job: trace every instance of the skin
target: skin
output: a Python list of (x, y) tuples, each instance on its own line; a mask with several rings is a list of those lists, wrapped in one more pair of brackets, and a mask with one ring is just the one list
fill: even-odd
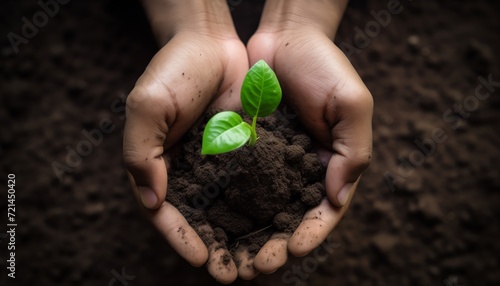
[[(152, 60), (127, 99), (127, 118), (124, 136), (124, 158), (135, 194), (145, 212), (159, 231), (180, 255), (195, 267), (208, 263), (208, 272), (221, 283), (230, 283), (238, 277), (249, 280), (261, 273), (272, 273), (286, 263), (288, 252), (295, 256), (304, 256), (321, 244), (338, 223), (348, 207), (360, 176), (371, 160), (372, 146), (371, 123), (373, 104), (371, 95), (346, 57), (332, 42), (347, 1), (267, 0), (258, 29), (246, 47), (238, 38), (225, 0), (204, 1), (200, 0), (144, 0), (144, 5), (158, 41), (162, 47)], [(327, 166), (325, 185), (327, 197), (319, 206), (307, 212), (302, 222), (293, 235), (275, 233), (254, 258), (249, 258), (246, 249), (240, 249), (234, 257), (241, 263), (238, 269), (233, 261), (221, 268), (222, 255), (228, 250), (212, 245), (206, 247), (193, 229), (175, 207), (165, 201), (169, 152), (174, 145), (208, 108), (216, 107), (231, 111), (240, 108), (239, 95), (241, 85), (248, 67), (263, 58), (276, 72), (284, 92), (286, 103), (292, 107), (304, 125), (317, 139), (319, 157)], [(212, 234), (210, 225), (197, 230)]]

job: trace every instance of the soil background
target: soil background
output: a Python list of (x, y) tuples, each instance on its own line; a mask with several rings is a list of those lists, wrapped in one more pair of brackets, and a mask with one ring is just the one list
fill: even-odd
[[(291, 259), (282, 269), (271, 275), (261, 275), (251, 282), (237, 281), (235, 285), (442, 285), (450, 286), (499, 285), (500, 229), (500, 133), (500, 86), (490, 87), (491, 97), (479, 101), (475, 93), (481, 77), (500, 81), (500, 61), (496, 53), (500, 50), (500, 5), (498, 1), (402, 1), (403, 11), (392, 15), (388, 25), (372, 32), (368, 44), (349, 57), (375, 98), (373, 163), (364, 175), (349, 211), (332, 235), (327, 247), (334, 250), (319, 264), (313, 255), (305, 259)], [(217, 285), (203, 268), (192, 268), (176, 254), (140, 213), (125, 176), (121, 155), (122, 130), (124, 123), (123, 100), (157, 49), (142, 9), (138, 2), (129, 0), (69, 1), (15, 54), (6, 36), (10, 31), (21, 35), (22, 17), (31, 19), (40, 8), (35, 1), (10, 1), (2, 1), (0, 12), (0, 145), (1, 175), (4, 185), (0, 202), (0, 285)], [(351, 1), (335, 42), (355, 45), (354, 34), (375, 18), (372, 13), (387, 9), (388, 1)], [(87, 138), (82, 131), (96, 129), (102, 120), (113, 123), (114, 128), (60, 181), (52, 169), (53, 162), (65, 163), (66, 153)], [(16, 280), (6, 278), (7, 243), (5, 237), (7, 176), (10, 172), (16, 174)], [(246, 39), (258, 22), (259, 9), (251, 5), (263, 1), (230, 1), (237, 24), (249, 25), (242, 37)], [(404, 160), (418, 160), (416, 140), (430, 140), (438, 127), (445, 139), (416, 166), (409, 166)], [(464, 118), (445, 116), (455, 104), (466, 104), (470, 111)], [(398, 178), (392, 189), (383, 175), (391, 174)], [(128, 280), (120, 282), (116, 277), (126, 273)], [(300, 269), (301, 275), (293, 274), (294, 269)], [(301, 278), (292, 281), (283, 277)]]

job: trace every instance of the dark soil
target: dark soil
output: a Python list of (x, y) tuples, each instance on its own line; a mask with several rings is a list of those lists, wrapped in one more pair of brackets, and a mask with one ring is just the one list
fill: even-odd
[(199, 230), (201, 226), (208, 224), (214, 229), (216, 241), (222, 246), (227, 245), (232, 254), (237, 246), (245, 245), (251, 250), (250, 254), (255, 254), (274, 232), (293, 233), (307, 210), (318, 205), (325, 196), (323, 185), (325, 170), (314, 151), (312, 142), (308, 135), (304, 133), (296, 123), (287, 119), (278, 111), (272, 115), (258, 120), (257, 131), (259, 138), (253, 147), (245, 146), (233, 152), (212, 156), (201, 156), (201, 145), (204, 127), (210, 116), (205, 117), (205, 123), (191, 130), (181, 142), (178, 154), (174, 154), (169, 172), (169, 181), (167, 200), (177, 207), (203, 239), (208, 248), (213, 242), (213, 237)]
[[(403, 9), (363, 48), (349, 58), (375, 99), (373, 161), (360, 182), (349, 209), (324, 246), (332, 249), (327, 259), (311, 265), (314, 253), (305, 258), (290, 258), (286, 265), (271, 275), (261, 275), (252, 281), (237, 281), (235, 285), (273, 286), (277, 285), (446, 286), (500, 286), (500, 131), (500, 87), (495, 87), (488, 99), (480, 102), (476, 110), (449, 123), (442, 119), (444, 112), (474, 95), (481, 75), (500, 82), (500, 1), (414, 1), (400, 0)], [(217, 285), (204, 268), (194, 268), (175, 253), (142, 215), (128, 183), (122, 160), (122, 130), (125, 119), (123, 100), (158, 49), (138, 0), (70, 1), (15, 54), (6, 36), (10, 31), (21, 35), (22, 17), (31, 18), (40, 8), (37, 1), (2, 0), (0, 12), (0, 194), (0, 285), (80, 286), (125, 285), (115, 278), (123, 272), (129, 276), (128, 286), (177, 285)], [(67, 147), (74, 148), (86, 138), (81, 131), (98, 128), (102, 119), (111, 119), (116, 129), (103, 137), (102, 143), (59, 181), (50, 165), (55, 161), (65, 163)], [(384, 10), (391, 1), (360, 0), (350, 2), (335, 40), (336, 44), (344, 42), (354, 45), (355, 28), (363, 29), (374, 19), (372, 13)], [(6, 204), (6, 178), (9, 173), (16, 173), (17, 248), (16, 253), (17, 278), (7, 278)], [(442, 128), (447, 138), (410, 173), (399, 163), (417, 149), (414, 141), (430, 139), (435, 128)], [(245, 26), (242, 35), (246, 39), (258, 24), (260, 8), (253, 6), (257, 1), (228, 1), (236, 6), (233, 12), (236, 23)], [(399, 178), (393, 192), (383, 177), (387, 171)], [(290, 275), (301, 283), (289, 282)], [(321, 247), (320, 254), (328, 253)]]

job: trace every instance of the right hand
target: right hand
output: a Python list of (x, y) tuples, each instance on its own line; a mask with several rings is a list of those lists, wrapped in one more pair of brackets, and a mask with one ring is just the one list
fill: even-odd
[(229, 110), (237, 110), (240, 105), (239, 96), (240, 88), (248, 67), (248, 59), (245, 47), (235, 33), (230, 35), (212, 34), (206, 31), (201, 32), (183, 31), (177, 34), (154, 56), (127, 99), (126, 120), (123, 145), (123, 155), (136, 198), (141, 202), (141, 206), (155, 226), (177, 252), (193, 266), (203, 266), (210, 257), (209, 271), (219, 282), (230, 283), (236, 279), (238, 272), (233, 261), (222, 270), (214, 268), (224, 253), (224, 249), (217, 249), (216, 244), (206, 247), (195, 231), (177, 209), (165, 200), (167, 189), (167, 173), (169, 150), (195, 123), (209, 106)]
[(327, 197), (321, 204), (307, 212), (293, 235), (276, 232), (255, 257), (254, 267), (263, 273), (272, 273), (285, 264), (288, 252), (297, 257), (303, 257), (320, 245), (333, 230), (345, 213), (362, 173), (367, 167), (371, 159), (372, 149), (372, 126), (373, 100), (370, 93), (342, 51), (332, 42), (347, 1), (338, 1), (267, 0), (259, 28), (248, 44), (248, 51), (251, 64), (261, 59), (265, 59), (275, 71), (280, 81), (284, 96), (284, 101), (294, 110), (306, 129), (312, 134), (319, 147), (318, 152), (320, 160), (326, 164), (325, 189)]

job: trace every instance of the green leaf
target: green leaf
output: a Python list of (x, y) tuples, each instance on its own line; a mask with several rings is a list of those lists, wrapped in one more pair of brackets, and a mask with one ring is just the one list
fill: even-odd
[(204, 155), (214, 155), (229, 152), (241, 147), (249, 140), (251, 133), (251, 128), (249, 124), (243, 121), (239, 114), (231, 111), (224, 111), (213, 116), (208, 122), (204, 130), (201, 153)]
[(241, 91), (241, 99), (243, 110), (252, 117), (263, 117), (272, 114), (276, 109), (281, 101), (282, 93), (280, 85), (275, 73), (264, 60), (259, 60), (248, 72), (244, 80)]

